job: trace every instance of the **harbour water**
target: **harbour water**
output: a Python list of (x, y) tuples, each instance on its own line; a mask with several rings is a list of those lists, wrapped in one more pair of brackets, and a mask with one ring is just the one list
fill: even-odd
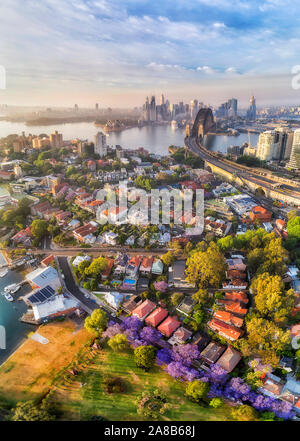
[[(16, 349), (26, 337), (28, 333), (35, 329), (33, 326), (20, 322), (19, 318), (26, 312), (27, 308), (24, 302), (19, 300), (18, 299), (32, 290), (28, 284), (23, 285), (17, 293), (13, 294), (14, 302), (8, 302), (2, 294), (5, 286), (15, 283), (19, 283), (24, 279), (20, 272), (9, 270), (8, 274), (0, 279), (0, 325), (4, 327), (6, 336), (6, 349), (0, 349), (0, 364), (2, 364)], [(0, 265), (2, 262), (3, 256), (0, 253)]]
[[(157, 126), (145, 126), (141, 128), (136, 127), (119, 132), (110, 132), (106, 142), (110, 145), (120, 145), (124, 148), (134, 148), (143, 147), (152, 153), (161, 154), (168, 154), (168, 149), (169, 145), (184, 146), (184, 129), (175, 129), (168, 125), (159, 125)], [(49, 134), (56, 130), (63, 134), (63, 139), (68, 140), (78, 138), (93, 141), (96, 133), (101, 129), (92, 123), (70, 123), (58, 125), (38, 126), (27, 126), (23, 123), (15, 123), (4, 121), (0, 121), (0, 138), (13, 134), (20, 134), (24, 131), (26, 135), (30, 134)], [(248, 142), (248, 134), (243, 133), (238, 136), (208, 136), (206, 142), (207, 148), (213, 151), (219, 151), (226, 154), (228, 146), (235, 145), (241, 146), (244, 142)], [(250, 140), (252, 146), (257, 144), (258, 134), (251, 134)]]

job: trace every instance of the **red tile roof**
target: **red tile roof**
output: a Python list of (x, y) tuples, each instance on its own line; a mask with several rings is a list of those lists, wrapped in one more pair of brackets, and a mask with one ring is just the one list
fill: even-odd
[(168, 311), (165, 309), (161, 307), (157, 307), (146, 319), (145, 322), (149, 325), (155, 327), (159, 325), (167, 316), (168, 315)]
[(42, 265), (45, 266), (49, 266), (50, 263), (54, 261), (54, 255), (50, 255), (48, 256), (44, 259), (41, 262)]
[(243, 336), (243, 331), (239, 329), (225, 323), (217, 319), (213, 318), (208, 324), (208, 325), (212, 330), (216, 331), (221, 335), (233, 341), (237, 340), (242, 334)]
[(145, 301), (132, 311), (132, 314), (139, 317), (141, 319), (142, 319), (146, 316), (151, 313), (156, 306), (154, 303), (147, 299)]
[(230, 346), (228, 346), (228, 347), (225, 352), (224, 352), (220, 358), (217, 363), (224, 369), (229, 373), (230, 372), (234, 369), (241, 359), (242, 357), (240, 353), (236, 350)]
[(221, 310), (219, 310), (214, 313), (214, 317), (228, 324), (230, 324), (237, 327), (241, 327), (243, 324), (243, 319), (235, 316), (229, 312)]
[(166, 320), (164, 320), (162, 324), (157, 328), (162, 334), (168, 337), (170, 337), (173, 333), (181, 324), (178, 320), (174, 317), (169, 316)]

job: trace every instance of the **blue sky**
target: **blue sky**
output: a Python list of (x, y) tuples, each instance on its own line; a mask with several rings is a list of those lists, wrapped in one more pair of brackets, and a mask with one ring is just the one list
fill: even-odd
[(174, 101), (196, 98), (209, 104), (217, 104), (235, 95), (244, 106), (253, 92), (261, 104), (300, 103), (300, 92), (291, 88), (291, 68), (300, 63), (300, 6), (297, 1), (285, 0), (151, 0), (2, 0), (0, 4), (0, 65), (4, 66), (7, 73), (6, 90), (0, 90), (0, 103), (17, 104), (81, 105), (88, 106), (97, 102), (105, 106), (126, 106), (141, 105), (146, 95), (164, 93)]

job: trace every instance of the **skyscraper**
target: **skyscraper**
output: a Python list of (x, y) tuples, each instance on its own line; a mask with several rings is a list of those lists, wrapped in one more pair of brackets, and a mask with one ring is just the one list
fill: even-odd
[(198, 112), (198, 100), (195, 99), (191, 101), (190, 106), (190, 116), (192, 120), (195, 120), (196, 116)]
[(255, 121), (256, 119), (256, 101), (254, 97), (255, 96), (251, 96), (250, 101), (250, 106), (247, 112), (247, 118), (252, 121)]
[(50, 135), (50, 144), (52, 148), (61, 148), (63, 144), (63, 138), (62, 134), (58, 133), (58, 131), (56, 131)]
[(102, 132), (98, 132), (95, 137), (94, 150), (95, 153), (100, 155), (100, 157), (106, 156), (107, 152), (106, 135)]
[(160, 98), (160, 105), (164, 105), (165, 103), (164, 95), (162, 94)]
[(156, 121), (156, 107), (155, 96), (153, 96), (151, 97), (150, 108), (150, 121)]
[(287, 165), (288, 167), (293, 169), (300, 170), (300, 129), (296, 129), (294, 132), (293, 142), (292, 147), (290, 159), (289, 163)]
[(280, 159), (280, 154), (281, 150), (283, 134), (281, 132), (273, 130), (273, 131), (269, 130), (264, 132), (260, 134), (257, 146), (257, 151), (256, 156), (260, 159), (265, 161), (276, 160)]

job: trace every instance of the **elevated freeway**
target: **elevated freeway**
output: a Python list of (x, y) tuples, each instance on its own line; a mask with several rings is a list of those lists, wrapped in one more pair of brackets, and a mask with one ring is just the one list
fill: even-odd
[(229, 180), (234, 181), (241, 185), (247, 185), (250, 190), (254, 191), (261, 187), (267, 197), (283, 201), (300, 207), (300, 187), (298, 183), (283, 179), (255, 170), (220, 157), (216, 153), (208, 151), (203, 145), (203, 139), (205, 134), (212, 131), (215, 123), (213, 119), (211, 109), (200, 109), (193, 126), (190, 135), (185, 138), (185, 148), (191, 151), (198, 156), (204, 161), (206, 167), (210, 169), (214, 173), (222, 175)]

